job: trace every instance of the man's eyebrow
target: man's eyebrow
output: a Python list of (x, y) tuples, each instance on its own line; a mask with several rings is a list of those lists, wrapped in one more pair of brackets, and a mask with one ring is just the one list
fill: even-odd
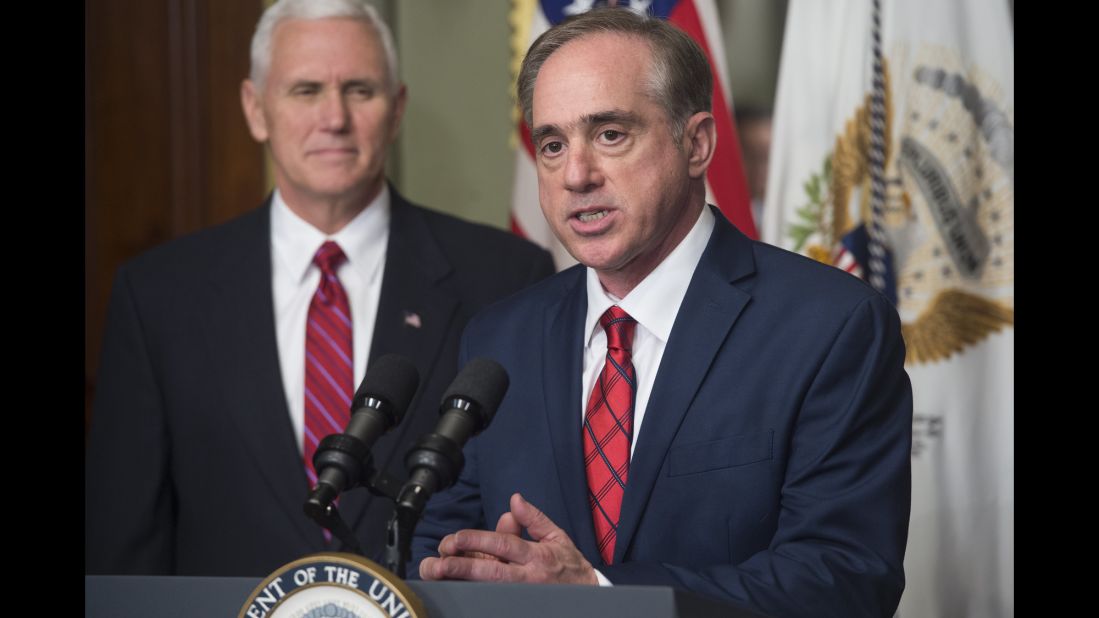
[(635, 113), (622, 110), (608, 110), (610, 111), (600, 112), (584, 116), (580, 120), (581, 124), (590, 126), (594, 125), (610, 123), (635, 124), (639, 122), (639, 118)]
[(531, 143), (536, 144), (544, 138), (550, 135), (562, 133), (556, 125), (541, 125), (532, 130), (531, 135)]
[[(585, 115), (570, 126), (580, 125), (587, 127), (608, 123), (637, 124), (640, 120), (635, 113), (622, 110), (609, 110)], [(556, 125), (549, 124), (536, 127), (531, 133), (531, 140), (535, 145), (542, 139), (550, 135), (564, 132)]]
[[(382, 82), (372, 77), (362, 77), (345, 80), (339, 83), (340, 90), (356, 87), (367, 87), (379, 90), (382, 86)], [(326, 83), (322, 80), (302, 77), (288, 81), (288, 88), (304, 87), (321, 88)]]
[(380, 89), (382, 85), (380, 81), (373, 78), (365, 77), (363, 78), (356, 78), (347, 80), (341, 83), (340, 85), (342, 89), (357, 87), (366, 87), (374, 89)]
[(287, 84), (287, 88), (292, 89), (302, 87), (306, 87), (317, 88), (321, 86), (321, 82), (317, 80), (303, 78), (291, 80)]

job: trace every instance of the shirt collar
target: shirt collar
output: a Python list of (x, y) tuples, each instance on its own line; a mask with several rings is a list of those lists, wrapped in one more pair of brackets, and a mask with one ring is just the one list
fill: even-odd
[(616, 298), (605, 290), (599, 281), (596, 271), (590, 267), (586, 269), (587, 311), (585, 322), (586, 346), (590, 347), (599, 327), (598, 320), (609, 307), (616, 304), (637, 321), (639, 325), (666, 344), (681, 304), (698, 263), (705, 249), (714, 228), (715, 218), (709, 207), (703, 207), (695, 224), (675, 249), (647, 276), (622, 299)]
[(383, 184), (379, 195), (338, 232), (329, 236), (316, 228), (292, 211), (282, 198), (277, 188), (272, 196), (271, 225), (273, 256), (280, 261), (284, 271), (299, 285), (307, 275), (316, 251), (327, 240), (333, 240), (341, 247), (347, 258), (347, 266), (351, 268), (365, 281), (369, 281), (375, 275), (384, 255), (391, 214), (390, 195), (387, 184)]

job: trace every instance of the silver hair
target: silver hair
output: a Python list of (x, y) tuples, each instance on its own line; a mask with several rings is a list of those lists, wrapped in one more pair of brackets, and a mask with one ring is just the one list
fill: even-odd
[(397, 53), (391, 32), (388, 26), (379, 16), (375, 8), (363, 0), (279, 0), (264, 11), (257, 25), (251, 44), (251, 60), (250, 79), (258, 89), (262, 89), (269, 69), (272, 56), (272, 38), (276, 26), (284, 20), (295, 19), (315, 20), (331, 18), (350, 18), (366, 22), (377, 34), (386, 58), (387, 70), (387, 84), (390, 94), (394, 94), (399, 86)]

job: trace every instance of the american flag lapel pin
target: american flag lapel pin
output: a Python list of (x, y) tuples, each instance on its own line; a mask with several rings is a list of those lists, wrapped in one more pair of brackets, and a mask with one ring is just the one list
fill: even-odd
[(421, 317), (418, 313), (406, 310), (404, 313), (404, 324), (413, 328), (419, 329), (422, 325)]

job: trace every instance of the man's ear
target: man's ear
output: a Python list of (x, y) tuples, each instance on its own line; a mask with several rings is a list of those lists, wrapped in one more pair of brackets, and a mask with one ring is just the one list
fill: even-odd
[(241, 101), (243, 112), (251, 134), (260, 143), (266, 142), (268, 138), (268, 133), (266, 119), (259, 95), (256, 91), (255, 85), (248, 79), (244, 79), (241, 85)]
[(404, 83), (400, 84), (397, 92), (394, 96), (393, 104), (393, 108), (389, 130), (389, 143), (391, 144), (396, 140), (403, 117), (407, 102), (407, 87)]
[(697, 112), (689, 118), (685, 126), (683, 139), (685, 150), (688, 155), (689, 176), (695, 179), (703, 177), (714, 155), (717, 139), (715, 122), (711, 112)]

